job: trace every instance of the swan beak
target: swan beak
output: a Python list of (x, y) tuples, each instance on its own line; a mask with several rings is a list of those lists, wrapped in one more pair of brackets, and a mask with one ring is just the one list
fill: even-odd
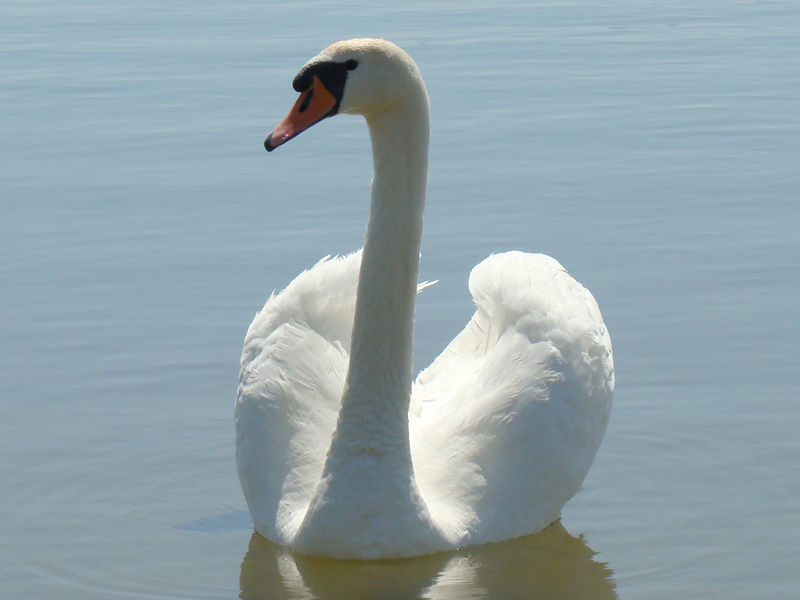
[(264, 144), (267, 151), (271, 151), (323, 119), (334, 114), (337, 104), (337, 99), (325, 86), (318, 77), (314, 75), (312, 85), (307, 90), (303, 91), (289, 113), (267, 137)]

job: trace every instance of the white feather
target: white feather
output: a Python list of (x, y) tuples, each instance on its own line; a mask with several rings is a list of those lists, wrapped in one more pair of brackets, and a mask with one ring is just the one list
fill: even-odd
[(376, 173), (365, 249), (342, 258), (325, 258), (270, 298), (254, 319), (245, 338), (235, 412), (238, 471), (256, 530), (265, 536), (305, 553), (354, 558), (407, 556), (520, 536), (540, 530), (558, 517), (561, 509), (579, 488), (593, 460), (608, 423), (615, 381), (611, 342), (594, 298), (550, 256), (511, 252), (491, 256), (472, 269), (468, 284), (477, 310), (466, 326), (428, 368), (411, 383), (411, 341), (414, 295), (436, 282), (416, 284), (427, 159), (428, 125), (427, 94), (416, 66), (400, 48), (381, 40), (354, 40), (335, 44), (309, 62), (357, 60), (358, 67), (348, 75), (340, 112), (364, 113), (371, 130)]

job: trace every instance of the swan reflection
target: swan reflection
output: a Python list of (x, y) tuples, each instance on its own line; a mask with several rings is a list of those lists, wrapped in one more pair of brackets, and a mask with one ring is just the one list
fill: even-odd
[(571, 599), (576, 598), (617, 599), (612, 570), (605, 564), (593, 559), (594, 553), (581, 537), (572, 537), (559, 521), (539, 533), (509, 541), (464, 549), (459, 551), (406, 559), (371, 561), (345, 561), (296, 555), (254, 533), (242, 563), (240, 581), (242, 600), (287, 599), (355, 600), (379, 598), (453, 600), (480, 598)]

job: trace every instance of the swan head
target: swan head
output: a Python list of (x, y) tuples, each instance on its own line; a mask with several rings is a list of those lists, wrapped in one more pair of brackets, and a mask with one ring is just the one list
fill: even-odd
[(340, 113), (364, 115), (367, 119), (385, 113), (414, 99), (423, 101), (427, 106), (427, 97), (420, 73), (414, 61), (400, 48), (391, 42), (379, 39), (361, 38), (334, 43), (306, 63), (294, 78), (293, 87), (300, 95), (289, 113), (267, 137), (264, 144), (267, 151), (271, 151), (320, 121)]

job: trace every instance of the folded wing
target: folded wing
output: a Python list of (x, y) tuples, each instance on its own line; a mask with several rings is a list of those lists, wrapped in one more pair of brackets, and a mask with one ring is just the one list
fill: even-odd
[(289, 542), (298, 527), (318, 483), (337, 418), (347, 367), (361, 251), (343, 257), (324, 259), (300, 275), (278, 294), (271, 297), (254, 319), (246, 335), (241, 362), (237, 398), (235, 406), (237, 465), (255, 527), (277, 541)]
[(563, 505), (577, 492), (594, 458), (608, 422), (614, 385), (614, 370), (610, 339), (593, 296), (549, 256), (512, 252), (491, 256), (474, 268), (468, 284), (477, 309), (467, 326), (415, 382), (411, 423), (413, 456), (417, 481), (433, 517), (459, 544), (480, 543), (536, 532), (557, 518)]

